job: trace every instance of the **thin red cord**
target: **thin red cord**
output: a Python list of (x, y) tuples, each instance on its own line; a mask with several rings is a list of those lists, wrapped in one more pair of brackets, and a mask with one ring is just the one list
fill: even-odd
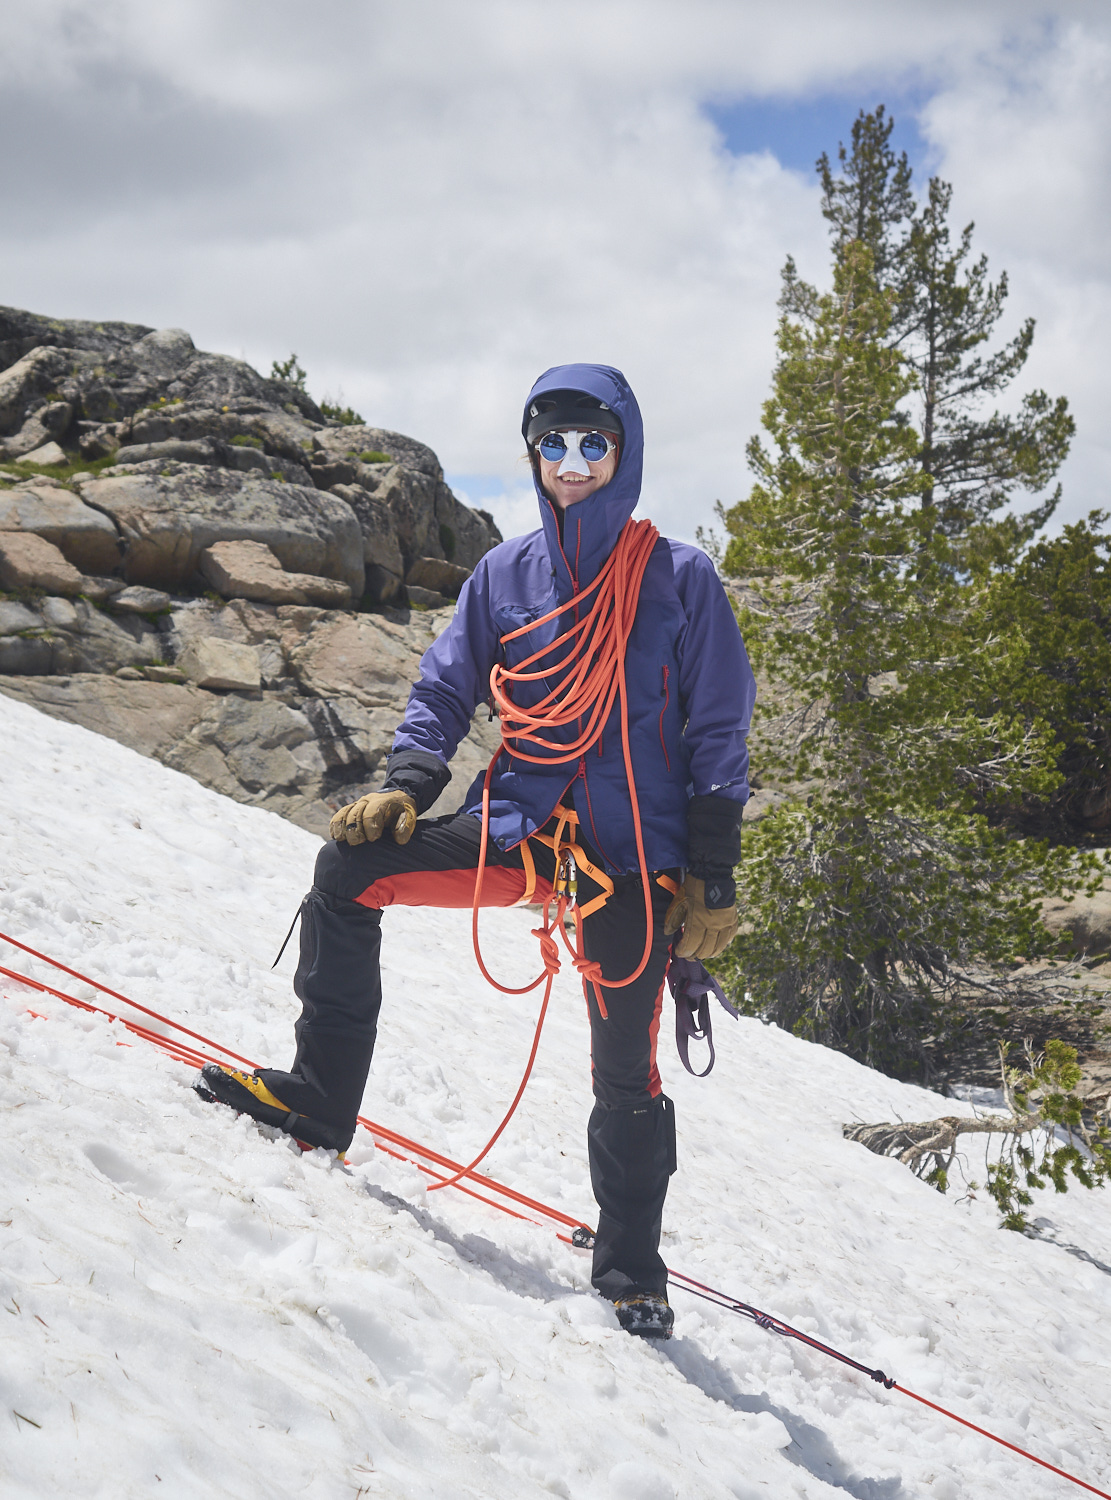
[[(464, 1185), (459, 1179), (469, 1175), (480, 1186), (557, 1223), (573, 1229), (588, 1227), (582, 1222), (448, 1158), (360, 1115), (357, 1119), (385, 1152), (396, 1158), (410, 1160), (425, 1175), (442, 1179), (432, 1186), (449, 1186), (438, 1166), (455, 1174), (452, 1183), (461, 1191), (516, 1219), (526, 1219), (514, 1209)], [(702, 1297), (725, 1309), (756, 1317), (760, 1327), (792, 1337), (856, 1369), (966, 1427), (1105, 1500), (1111, 1500), (1111, 1495), (891, 1380), (781, 1321), (669, 1268), (668, 1277), (694, 1295)], [(54, 996), (79, 1009), (120, 1021), (129, 1031), (168, 1053), (172, 1058), (197, 1066), (211, 1060), (187, 1046), (17, 972), (0, 967), (0, 973), (20, 984)], [(205, 1042), (210, 1047), (253, 1068), (257, 1065), (217, 1043), (202, 1037), (169, 1018), (132, 1000), (1, 932), (1, 939), (149, 1016), (172, 1029)], [(571, 1243), (568, 1235), (557, 1235), (564, 1243)]]
[(1026, 1450), (976, 1425), (895, 1382), (892, 1387), (902, 1393), (1001, 1445), (1082, 1488), (1106, 1500), (1111, 1500), (1107, 1493), (1038, 1457)]

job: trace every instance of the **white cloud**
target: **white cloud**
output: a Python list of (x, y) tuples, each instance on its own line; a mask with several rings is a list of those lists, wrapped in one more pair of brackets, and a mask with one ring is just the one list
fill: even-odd
[[(747, 487), (743, 449), (768, 389), (778, 271), (788, 250), (812, 276), (825, 274), (825, 236), (814, 185), (765, 156), (730, 158), (699, 106), (710, 97), (859, 88), (864, 104), (889, 80), (927, 79), (933, 92), (924, 125), (996, 265), (1012, 270), (1014, 314), (1039, 313), (1038, 381), (1089, 403), (1108, 367), (1082, 309), (1109, 301), (1102, 256), (1107, 215), (1096, 188), (1109, 133), (1094, 104), (1111, 28), (1091, 5), (1068, 6), (1069, 23), (1047, 29), (1044, 4), (850, 3), (769, 8), (735, 0), (546, 0), (399, 0), (216, 4), (214, 0), (42, 0), (31, 26), (22, 7), (0, 17), (0, 122), (22, 146), (0, 163), (6, 301), (45, 312), (187, 326), (201, 345), (246, 355), (262, 366), (296, 348), (318, 394), (339, 392), (372, 420), (430, 441), (450, 472), (500, 477), (505, 499), (478, 485), (507, 525), (521, 516), (518, 412), (538, 371), (565, 359), (600, 359), (626, 369), (648, 419), (646, 510), (681, 536)], [(1101, 436), (1086, 416), (1077, 473), (1098, 472)]]

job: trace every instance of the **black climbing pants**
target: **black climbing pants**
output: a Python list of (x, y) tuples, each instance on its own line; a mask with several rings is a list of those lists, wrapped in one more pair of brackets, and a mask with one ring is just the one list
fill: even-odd
[[(300, 958), (293, 986), (303, 1008), (295, 1027), (296, 1053), (290, 1071), (261, 1070), (264, 1083), (289, 1109), (353, 1135), (373, 1052), (382, 997), (379, 959), (382, 909), (393, 904), (438, 907), (471, 907), (480, 845), (480, 824), (468, 814), (418, 820), (412, 839), (401, 847), (390, 838), (355, 846), (329, 841), (318, 856), (314, 884), (301, 909)], [(631, 986), (602, 989), (608, 1017), (602, 1018), (591, 986), (587, 986), (594, 1104), (587, 1129), (591, 1182), (600, 1209), (592, 1277), (595, 1286), (612, 1301), (636, 1291), (663, 1294), (667, 1277), (658, 1249), (668, 1178), (676, 1168), (673, 1106), (663, 1094), (655, 1059), (669, 942), (662, 929), (670, 892), (652, 877), (653, 945), (645, 970)], [(600, 909), (583, 919), (585, 955), (601, 965), (603, 977), (622, 978), (635, 968), (643, 952), (645, 928), (644, 898), (639, 876), (616, 876), (614, 892)], [(507, 907), (521, 898), (527, 885), (520, 851), (503, 852), (490, 841), (482, 904)], [(548, 894), (555, 873), (552, 851), (533, 839), (537, 900)], [(580, 870), (577, 897), (584, 906), (600, 889)], [(593, 864), (602, 862), (579, 838)]]

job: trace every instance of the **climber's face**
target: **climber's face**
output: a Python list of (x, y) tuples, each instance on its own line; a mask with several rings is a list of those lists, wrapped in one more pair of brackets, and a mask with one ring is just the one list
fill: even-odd
[(584, 499), (609, 483), (617, 467), (619, 450), (612, 436), (589, 430), (560, 429), (544, 436), (536, 446), (542, 488), (561, 510)]

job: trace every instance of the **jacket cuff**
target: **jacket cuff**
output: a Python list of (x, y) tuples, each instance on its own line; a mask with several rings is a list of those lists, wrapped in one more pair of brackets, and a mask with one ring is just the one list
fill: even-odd
[(404, 749), (392, 753), (387, 760), (387, 774), (381, 790), (400, 790), (411, 796), (417, 807), (418, 815), (425, 813), (435, 802), (451, 780), (451, 771), (445, 763), (433, 753), (411, 749)]
[(731, 879), (733, 869), (739, 861), (743, 804), (733, 799), (713, 795), (693, 796), (688, 805), (688, 871), (696, 877), (707, 880), (724, 875)]

